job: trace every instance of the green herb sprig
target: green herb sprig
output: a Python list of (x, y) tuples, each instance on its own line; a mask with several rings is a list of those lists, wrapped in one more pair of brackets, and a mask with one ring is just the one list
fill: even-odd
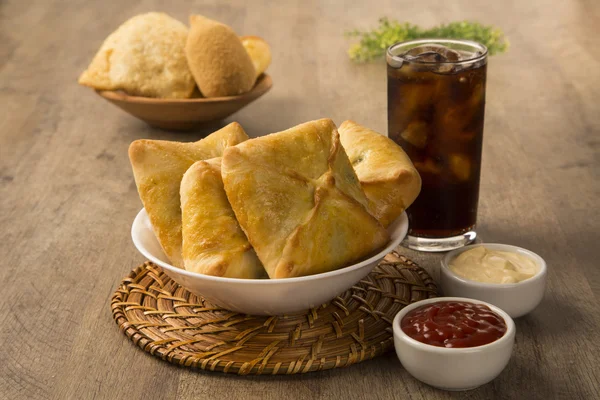
[(441, 38), (473, 40), (483, 44), (487, 47), (490, 55), (504, 52), (508, 49), (509, 43), (501, 30), (492, 26), (488, 26), (473, 22), (466, 21), (449, 23), (428, 29), (424, 29), (416, 25), (406, 22), (402, 23), (386, 18), (380, 18), (378, 27), (371, 31), (364, 31), (355, 30), (346, 32), (345, 35), (350, 38), (360, 38), (359, 42), (352, 44), (348, 51), (351, 60), (358, 62), (367, 62), (375, 60), (384, 56), (387, 48), (396, 42), (424, 38)]

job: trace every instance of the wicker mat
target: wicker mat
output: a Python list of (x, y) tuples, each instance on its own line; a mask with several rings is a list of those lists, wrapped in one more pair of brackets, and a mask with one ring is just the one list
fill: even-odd
[(392, 252), (363, 280), (330, 302), (301, 314), (272, 317), (242, 315), (214, 306), (187, 291), (169, 278), (157, 265), (147, 262), (135, 269), (123, 281), (113, 296), (111, 304), (113, 315), (120, 329), (137, 345), (150, 354), (177, 365), (238, 374), (293, 374), (348, 366), (377, 356), (394, 347), (391, 324), (396, 312), (409, 303), (436, 296), (436, 287), (431, 278), (423, 269), (396, 252)]

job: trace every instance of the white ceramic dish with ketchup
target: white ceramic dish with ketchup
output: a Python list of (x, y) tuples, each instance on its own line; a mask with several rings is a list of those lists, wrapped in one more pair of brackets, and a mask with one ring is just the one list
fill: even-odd
[[(393, 323), (394, 344), (397, 355), (404, 368), (415, 378), (429, 385), (445, 390), (455, 391), (470, 390), (489, 382), (498, 376), (504, 369), (510, 360), (516, 331), (514, 323), (508, 314), (494, 305), (477, 300), (457, 297), (438, 297), (413, 303), (403, 308), (395, 317)], [(506, 325), (506, 332), (499, 339), (487, 344), (473, 347), (455, 348), (440, 347), (423, 343), (412, 338), (401, 329), (401, 322), (406, 315), (417, 308), (439, 302), (454, 301), (485, 305), (502, 318)]]
[[(539, 255), (520, 247), (502, 244), (483, 243), (467, 246), (448, 252), (441, 261), (440, 276), (440, 286), (445, 296), (458, 296), (481, 300), (493, 304), (508, 313), (514, 319), (533, 311), (541, 301), (545, 292), (547, 271), (546, 262)], [(453, 259), (463, 252), (479, 246), (484, 246), (491, 250), (519, 253), (534, 260), (538, 266), (538, 272), (532, 277), (517, 283), (498, 284), (494, 283), (483, 283), (463, 278), (454, 273), (449, 267)]]

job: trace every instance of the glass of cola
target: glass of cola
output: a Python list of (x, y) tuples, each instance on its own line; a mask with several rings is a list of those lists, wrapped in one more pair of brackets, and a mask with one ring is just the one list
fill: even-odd
[(420, 195), (407, 211), (410, 223), (408, 235), (403, 244), (410, 248), (423, 251), (446, 251), (466, 245), (476, 238), (476, 225), (479, 191), (484, 119), (487, 60), (487, 48), (481, 44), (467, 40), (426, 39), (393, 44), (387, 52), (388, 112), (388, 135), (406, 151), (422, 177), (422, 189)]

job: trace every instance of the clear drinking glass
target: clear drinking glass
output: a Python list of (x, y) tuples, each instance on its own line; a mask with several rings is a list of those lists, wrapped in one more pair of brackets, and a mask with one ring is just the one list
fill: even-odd
[(388, 135), (406, 151), (422, 177), (422, 190), (417, 199), (407, 210), (410, 223), (408, 235), (404, 242), (407, 247), (423, 251), (445, 251), (466, 245), (475, 239), (483, 136), (487, 58), (487, 48), (481, 44), (465, 40), (425, 39), (393, 44), (387, 52), (388, 102)]

